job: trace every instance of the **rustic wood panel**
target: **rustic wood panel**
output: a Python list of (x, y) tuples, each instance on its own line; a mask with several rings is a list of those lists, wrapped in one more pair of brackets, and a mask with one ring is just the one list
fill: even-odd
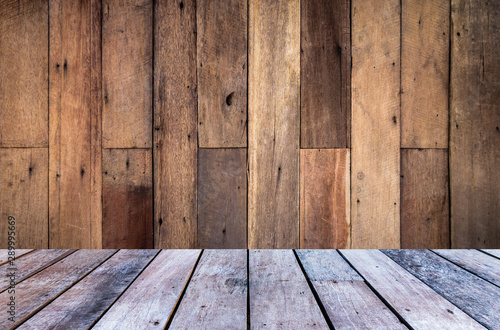
[(27, 0), (17, 1), (7, 0), (1, 2), (0, 9), (0, 110), (0, 147), (48, 147), (48, 21), (48, 0), (39, 0), (35, 1)]
[(155, 234), (155, 248), (194, 248), (196, 244), (197, 224), (197, 121), (196, 50), (196, 21), (195, 2), (191, 0), (181, 1), (156, 1), (155, 6), (154, 66), (155, 70), (154, 95), (154, 144)]
[(0, 252), (0, 265), (10, 262), (9, 258), (15, 256), (15, 260), (33, 251), (33, 249), (14, 249), (16, 250), (1, 249)]
[(351, 59), (350, 46), (350, 0), (332, 0), (313, 1), (301, 0), (301, 7), (301, 144), (301, 148), (344, 148), (350, 146), (350, 114), (351, 106), (350, 89)]
[(500, 248), (500, 205), (499, 201), (500, 191), (500, 128), (500, 44), (497, 39), (500, 32), (500, 2), (471, 2), (463, 0), (452, 0), (452, 14), (450, 126), (451, 225), (452, 239), (452, 248)]
[(500, 250), (484, 249), (485, 250), (481, 250), (487, 253), (500, 259)]
[(198, 248), (247, 248), (247, 193), (246, 164), (247, 150), (242, 148), (232, 148), (230, 149), (199, 149), (198, 154), (199, 163), (198, 168)]
[(349, 149), (301, 149), (300, 154), (300, 248), (350, 248), (350, 157)]
[(152, 165), (152, 154), (151, 149), (104, 149), (103, 154), (103, 203), (102, 242), (103, 248), (115, 248), (144, 249), (153, 247), (153, 208)]
[[(200, 250), (164, 250), (158, 255), (97, 323), (93, 328), (98, 329), (123, 329), (124, 325), (132, 326), (143, 329), (163, 328), (172, 314), (174, 308), (179, 299), (200, 254)], [(149, 303), (143, 303), (146, 296)], [(158, 288), (152, 291), (151, 287)]]
[(437, 0), (403, 0), (402, 4), (401, 23), (401, 87), (403, 92), (401, 96), (401, 144), (403, 148), (448, 148), (448, 117), (449, 81), (449, 34), (450, 2)]
[(131, 148), (135, 147), (152, 148), (152, 81), (153, 69), (152, 65), (153, 45), (153, 2), (149, 0), (134, 0), (130, 1), (110, 0), (104, 0), (103, 5), (102, 38), (102, 79), (103, 95), (102, 134), (103, 148)]
[(300, 57), (300, 0), (283, 1), (251, 0), (249, 4), (249, 65), (251, 69), (249, 73), (249, 146), (248, 238), (249, 248), (297, 248), (299, 240), (299, 157)]
[(247, 0), (218, 1), (214, 0), (198, 0), (196, 7), (197, 15), (197, 42), (198, 48), (197, 57), (198, 99), (198, 131), (200, 147), (247, 147)]
[(351, 162), (351, 210), (352, 248), (399, 248), (400, 244), (400, 181), (400, 51), (400, 1), (367, 1), (353, 0), (352, 5), (352, 139)]
[(440, 248), (450, 248), (449, 205), (448, 159), (448, 149), (402, 149), (401, 154), (401, 248), (405, 249)]
[[(49, 248), (48, 221), (48, 150), (44, 148), (9, 148), (0, 150), (0, 213), (1, 217), (0, 226), (0, 247), (8, 248), (9, 232), (14, 232), (15, 248)], [(15, 221), (14, 231), (9, 222), (9, 217), (13, 217)]]

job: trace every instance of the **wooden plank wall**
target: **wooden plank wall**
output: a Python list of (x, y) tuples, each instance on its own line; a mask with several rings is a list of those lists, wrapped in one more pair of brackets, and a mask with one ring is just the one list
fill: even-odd
[(499, 68), (500, 4), (493, 2), (418, 0), (227, 0), (95, 0), (84, 2), (69, 0), (7, 1), (0, 4), (0, 244), (6, 247), (9, 215), (17, 220), (17, 248), (457, 248), (500, 248), (500, 111)]

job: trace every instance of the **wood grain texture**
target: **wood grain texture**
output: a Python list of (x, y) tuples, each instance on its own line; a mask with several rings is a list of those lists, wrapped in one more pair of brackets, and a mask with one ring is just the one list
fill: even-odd
[(151, 149), (104, 149), (103, 154), (103, 199), (102, 242), (103, 248), (114, 248), (145, 249), (153, 247), (153, 220), (152, 153)]
[[(44, 148), (6, 148), (0, 150), (0, 214), (2, 221), (0, 221), (0, 247), (8, 248), (9, 232), (15, 232), (9, 236), (15, 237), (15, 248), (48, 248), (49, 244), (48, 225), (48, 150)], [(9, 217), (13, 217), (15, 221), (14, 231), (9, 223)]]
[(301, 149), (300, 154), (300, 248), (350, 248), (350, 149)]
[(20, 1), (6, 0), (0, 4), (0, 109), (0, 147), (48, 147), (48, 4), (48, 0), (24, 0)]
[(486, 327), (490, 329), (497, 327), (500, 322), (500, 315), (498, 312), (500, 309), (500, 288), (449, 262), (428, 250), (393, 250), (384, 252), (405, 269), (430, 287), (435, 291)]
[(350, 91), (351, 85), (350, 76), (351, 72), (350, 11), (350, 0), (328, 0), (314, 1), (302, 0), (301, 5), (301, 130), (301, 148), (344, 148), (350, 146), (350, 118), (351, 102)]
[(500, 91), (500, 45), (498, 37), (500, 33), (500, 3), (496, 1), (488, 2), (471, 2), (463, 0), (452, 0), (452, 14), (450, 124), (451, 225), (452, 248), (500, 248), (500, 166)]
[[(163, 328), (172, 314), (174, 308), (177, 303), (198, 258), (201, 250), (163, 250), (157, 256), (96, 324), (94, 329), (132, 329), (152, 329)], [(147, 303), (144, 302), (147, 296)]]
[(247, 276), (247, 250), (205, 250), (172, 322), (169, 329), (247, 329), (247, 293), (248, 289)]
[(292, 251), (288, 250), (249, 250), (249, 284), (250, 306), (250, 329), (257, 329), (265, 328), (280, 329), (292, 328), (300, 329), (328, 329), (328, 326), (319, 308), (311, 291)]
[(341, 252), (351, 264), (392, 307), (412, 328), (425, 329), (455, 329), (459, 328), (476, 329), (484, 329), (481, 325), (432, 289), (413, 276), (381, 252), (377, 250), (343, 250)]
[(2, 265), (11, 261), (12, 259), (9, 258), (15, 258), (15, 260), (35, 250), (31, 249), (14, 249), (16, 250), (1, 249), (0, 252), (0, 265)]
[(196, 76), (196, 22), (195, 1), (189, 0), (181, 2), (171, 0), (155, 2), (155, 48), (154, 114), (154, 157), (155, 221), (155, 248), (192, 248), (196, 247), (197, 221), (197, 95)]
[(448, 149), (401, 149), (401, 248), (405, 249), (440, 248), (450, 248), (449, 203), (448, 158)]
[(121, 250), (60, 296), (39, 312), (22, 324), (19, 329), (28, 329), (54, 328), (63, 329), (80, 329), (90, 327), (94, 321), (104, 313), (124, 290), (137, 276), (141, 271), (158, 252), (157, 250)]
[(49, 155), (49, 246), (59, 248), (101, 248), (101, 172), (100, 105), (98, 101), (100, 93), (100, 6), (97, 0), (75, 4), (58, 0), (50, 0), (50, 23), (49, 110), (50, 114)]
[(152, 148), (152, 110), (153, 66), (152, 62), (153, 50), (153, 2), (149, 0), (131, 0), (127, 1), (113, 0), (104, 0), (103, 5), (102, 42), (102, 79), (103, 95), (102, 134), (103, 148)]
[(377, 0), (368, 2), (357, 0), (353, 0), (352, 5), (352, 138), (351, 161), (351, 208), (352, 248), (399, 248), (400, 244), (400, 181), (400, 35), (400, 2), (396, 0), (386, 1)]
[(227, 249), (247, 247), (247, 181), (246, 176), (247, 160), (247, 150), (242, 148), (233, 148), (229, 149), (199, 149), (198, 154), (199, 163), (198, 168), (198, 248), (223, 248)]
[(486, 249), (481, 250), (487, 253), (500, 259), (500, 250)]
[(208, 148), (221, 147), (247, 147), (247, 0), (239, 0), (220, 1), (214, 0), (198, 0), (196, 5), (197, 19), (197, 48), (198, 110), (198, 130), (199, 146)]
[(248, 238), (249, 248), (297, 248), (299, 241), (299, 161), (300, 69), (300, 0), (285, 1), (251, 0), (249, 4), (249, 93), (249, 147)]
[(448, 148), (448, 129), (449, 69), (449, 50), (450, 2), (437, 0), (402, 0), (401, 27), (401, 143), (402, 148)]

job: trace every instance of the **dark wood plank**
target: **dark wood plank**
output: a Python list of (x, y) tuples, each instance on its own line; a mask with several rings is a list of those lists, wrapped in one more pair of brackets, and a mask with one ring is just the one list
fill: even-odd
[(412, 328), (425, 329), (456, 329), (460, 328), (473, 329), (484, 329), (481, 325), (458, 308), (404, 269), (388, 257), (378, 250), (342, 250), (341, 252), (351, 264), (365, 279)]
[(351, 104), (350, 91), (351, 58), (350, 47), (350, 0), (327, 0), (315, 1), (301, 0), (301, 139), (301, 148), (342, 148), (349, 147), (350, 115)]
[(154, 71), (155, 78), (154, 95), (154, 145), (155, 233), (155, 248), (194, 248), (196, 244), (197, 224), (197, 106), (196, 65), (196, 22), (195, 1), (191, 0), (177, 1), (170, 0), (155, 2)]
[(383, 252), (405, 269), (476, 320), (488, 328), (496, 328), (500, 323), (500, 315), (498, 312), (500, 309), (500, 288), (447, 261), (428, 250), (389, 250)]
[(102, 69), (103, 93), (102, 136), (104, 148), (152, 148), (152, 90), (153, 21), (153, 0), (134, 0), (130, 1), (110, 0), (104, 0), (103, 5), (102, 42)]
[[(1, 218), (0, 225), (0, 246), (5, 248), (9, 247), (9, 232), (15, 239), (15, 248), (49, 248), (48, 221), (48, 150), (44, 148), (1, 148), (0, 153), (0, 214)], [(14, 227), (9, 223), (12, 218), (16, 221)]]
[(249, 248), (297, 248), (299, 241), (299, 171), (300, 99), (300, 0), (283, 1), (253, 0), (249, 4), (249, 97), (248, 101), (249, 131), (249, 147), (248, 238)]
[(500, 113), (500, 46), (499, 38), (500, 32), (500, 1), (480, 1), (452, 0), (452, 16), (450, 120), (451, 229), (452, 237), (452, 248), (500, 248), (500, 205), (499, 201), (500, 191)]
[(4, 249), (0, 249), (0, 265), (6, 264), (12, 260), (9, 258), (15, 258), (15, 260), (35, 250), (31, 249), (18, 249), (12, 250)]
[(246, 177), (247, 161), (247, 150), (242, 148), (232, 148), (230, 149), (199, 149), (198, 154), (199, 163), (198, 168), (198, 248), (247, 248), (247, 181)]
[(145, 249), (153, 247), (153, 218), (152, 153), (151, 149), (104, 149), (103, 154), (103, 203), (102, 242), (103, 248), (114, 248)]
[(21, 325), (19, 329), (39, 329), (43, 328), (74, 329), (88, 328), (92, 323), (102, 315), (137, 276), (142, 270), (158, 252), (157, 250), (121, 250), (52, 302)]
[(247, 0), (239, 0), (220, 1), (214, 0), (198, 0), (196, 5), (197, 19), (197, 42), (198, 46), (197, 57), (198, 99), (198, 124), (199, 146), (208, 148), (219, 147), (247, 147)]
[(300, 248), (311, 248), (315, 249), (330, 248), (350, 248), (350, 149), (301, 149), (300, 154)]
[(175, 329), (247, 329), (247, 250), (205, 250), (184, 296), (169, 328)]
[(134, 282), (120, 297), (98, 322), (93, 329), (112, 329), (135, 328), (143, 329), (164, 328), (176, 305), (200, 254), (200, 250), (163, 250), (159, 254)]
[(438, 248), (450, 248), (449, 203), (448, 158), (448, 149), (401, 149), (401, 248), (407, 249)]
[(309, 329), (313, 328), (328, 329), (328, 326), (299, 266), (292, 250), (250, 250), (249, 255), (250, 328), (255, 329), (267, 328), (278, 329), (294, 328), (299, 329)]
[(400, 248), (400, 243), (400, 0), (381, 1), (372, 1), (352, 0), (352, 127), (351, 172), (351, 206), (352, 248)]
[(0, 93), (0, 147), (48, 147), (48, 90), (47, 86), (48, 70), (48, 0), (23, 0), (19, 1), (7, 0), (0, 3)]

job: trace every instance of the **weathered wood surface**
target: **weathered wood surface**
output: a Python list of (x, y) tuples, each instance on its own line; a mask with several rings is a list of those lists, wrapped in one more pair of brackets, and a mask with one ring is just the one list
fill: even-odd
[(220, 1), (214, 0), (198, 0), (196, 5), (197, 19), (197, 67), (198, 89), (198, 129), (199, 147), (210, 148), (233, 147), (247, 147), (247, 19), (247, 1), (243, 0)]
[(205, 250), (177, 311), (169, 329), (247, 329), (247, 293), (248, 289), (247, 274), (247, 250)]
[(102, 129), (103, 148), (152, 148), (152, 113), (153, 65), (152, 61), (153, 51), (153, 2), (149, 0), (134, 0), (130, 1), (107, 0), (103, 1), (102, 35), (102, 78), (103, 98)]
[(405, 249), (442, 248), (450, 248), (449, 200), (448, 161), (448, 149), (402, 149), (401, 156), (401, 248)]
[(351, 205), (352, 248), (400, 248), (400, 1), (395, 0), (385, 1), (370, 1), (352, 0), (352, 113), (351, 186)]
[(249, 127), (248, 148), (249, 166), (248, 217), (248, 240), (249, 248), (297, 248), (299, 241), (299, 183), (300, 87), (300, 0), (295, 0), (278, 2), (269, 0), (252, 0), (249, 4), (249, 70), (248, 109)]
[(331, 248), (350, 248), (350, 154), (349, 149), (301, 149), (300, 154), (300, 248), (326, 249)]
[(250, 328), (255, 329), (267, 328), (282, 329), (293, 327), (299, 329), (329, 329), (326, 321), (307, 283), (292, 251), (288, 250), (249, 250), (249, 277)]
[(350, 146), (350, 123), (351, 97), (350, 93), (351, 85), (350, 77), (351, 73), (350, 6), (350, 0), (324, 0), (320, 1), (301, 1), (301, 123), (301, 148), (344, 148)]
[(149, 329), (163, 328), (172, 314), (174, 308), (177, 303), (184, 288), (187, 284), (189, 277), (200, 254), (200, 250), (163, 250), (157, 256), (96, 324), (94, 329), (121, 329), (126, 328)]
[(155, 248), (194, 248), (196, 244), (197, 222), (197, 102), (196, 69), (196, 22), (195, 1), (191, 0), (177, 1), (155, 1), (154, 20), (154, 69), (154, 172)]
[(232, 148), (228, 149), (198, 149), (198, 225), (197, 244), (199, 248), (247, 248), (247, 179), (246, 175), (247, 163), (247, 150), (243, 148)]
[[(0, 265), (10, 262), (9, 257), (10, 257), (14, 256), (13, 254), (8, 255), (10, 254), (8, 249), (0, 249)], [(16, 260), (21, 257), (35, 250), (32, 249), (15, 249), (15, 251), (10, 252), (15, 254), (15, 259)]]
[[(14, 238), (15, 248), (49, 248), (48, 221), (48, 150), (44, 148), (7, 148), (0, 150), (0, 214), (1, 218), (0, 225), (0, 247), (8, 248), (9, 236)], [(15, 227), (8, 223), (12, 216), (15, 220)]]
[(498, 258), (500, 258), (500, 250), (486, 249), (481, 250), (483, 251)]
[(114, 248), (145, 249), (153, 247), (153, 218), (152, 155), (151, 149), (103, 149), (103, 208), (102, 231), (103, 248)]
[[(421, 329), (455, 329), (459, 328), (476, 329), (483, 329), (481, 325), (428, 286), (423, 283), (381, 252), (376, 250), (343, 250), (341, 252), (349, 262), (364, 278), (387, 302), (411, 327)], [(451, 291), (457, 287), (450, 287)]]
[(448, 128), (449, 70), (449, 48), (450, 2), (437, 0), (404, 0), (402, 2), (401, 21), (401, 148), (448, 148)]
[(499, 201), (500, 191), (500, 116), (500, 45), (497, 38), (500, 33), (500, 1), (480, 1), (452, 0), (451, 75), (450, 98), (450, 150), (451, 220), (452, 248), (500, 248), (500, 205)]

